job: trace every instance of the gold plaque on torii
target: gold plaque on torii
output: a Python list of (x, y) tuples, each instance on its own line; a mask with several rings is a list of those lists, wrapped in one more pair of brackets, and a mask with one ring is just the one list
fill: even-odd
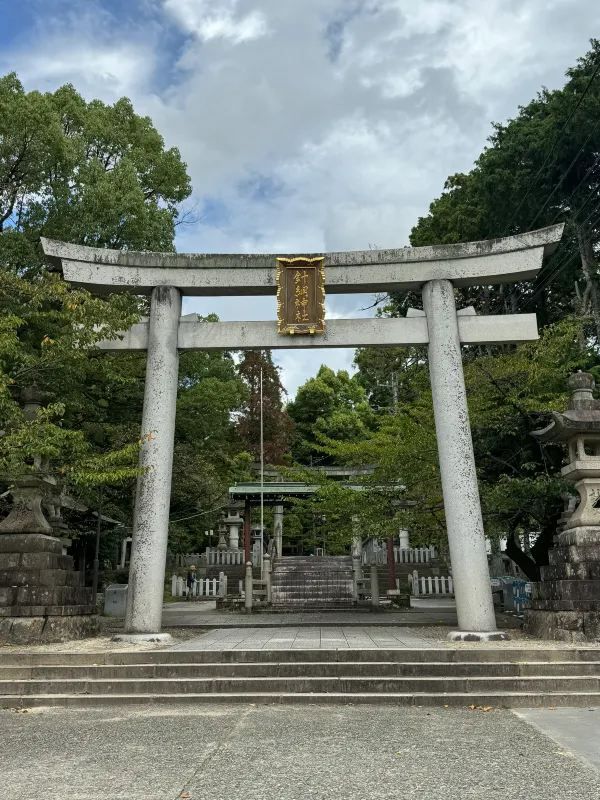
[(277, 298), (278, 332), (282, 334), (316, 334), (325, 332), (325, 318), (324, 257), (295, 257), (291, 258), (277, 257)]

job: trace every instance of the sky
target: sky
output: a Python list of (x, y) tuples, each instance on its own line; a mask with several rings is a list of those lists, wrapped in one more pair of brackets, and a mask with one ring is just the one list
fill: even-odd
[[(178, 226), (177, 249), (183, 252), (318, 252), (406, 246), (411, 228), (441, 191), (447, 175), (468, 170), (486, 143), (493, 121), (507, 120), (543, 86), (559, 88), (567, 68), (588, 49), (589, 37), (600, 35), (599, 0), (68, 0), (0, 0), (0, 74), (15, 70), (27, 89), (52, 90), (69, 81), (86, 97), (112, 102), (126, 94), (140, 114), (149, 115), (169, 146), (178, 146), (191, 176), (194, 192), (185, 206), (196, 223)], [(344, 350), (276, 351), (285, 387), (290, 395), (324, 363), (335, 369), (352, 369), (353, 351)], [(186, 298), (183, 313), (216, 311), (223, 320), (275, 319), (275, 298)], [(372, 297), (359, 295), (328, 296), (329, 319), (373, 315)]]

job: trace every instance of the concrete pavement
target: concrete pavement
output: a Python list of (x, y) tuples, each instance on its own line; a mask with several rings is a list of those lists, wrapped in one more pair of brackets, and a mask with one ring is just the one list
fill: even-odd
[(284, 628), (264, 628), (247, 626), (240, 628), (226, 628), (214, 629), (194, 639), (188, 640), (169, 649), (182, 651), (197, 650), (239, 650), (341, 649), (363, 648), (367, 649), (394, 648), (430, 648), (434, 646), (433, 642), (410, 632), (410, 628), (393, 626), (368, 626), (308, 627), (288, 626)]
[[(0, 756), (3, 796), (15, 800), (174, 800), (188, 793), (191, 800), (263, 800), (270, 797), (280, 800), (332, 799), (355, 800), (464, 800), (546, 800), (550, 797), (593, 800), (600, 796), (600, 773), (510, 711), (378, 706), (215, 706), (180, 705), (176, 706), (106, 707), (102, 709), (37, 709), (26, 714), (0, 710), (0, 728), (3, 742)], [(594, 733), (597, 741), (600, 733), (596, 714)]]
[[(600, 708), (590, 708), (523, 709), (515, 710), (516, 714), (529, 723), (537, 727), (541, 732), (555, 740), (559, 745), (569, 750), (588, 763), (600, 770)], [(600, 787), (597, 794), (600, 798)]]

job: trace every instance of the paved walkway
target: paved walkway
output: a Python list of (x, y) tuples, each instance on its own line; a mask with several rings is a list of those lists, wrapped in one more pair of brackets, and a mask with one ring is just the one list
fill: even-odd
[[(9, 800), (171, 800), (179, 798), (223, 800), (420, 800), (596, 800), (600, 795), (600, 773), (571, 751), (509, 711), (375, 706), (261, 706), (203, 705), (117, 706), (100, 709), (37, 709), (26, 714), (0, 710), (2, 795)], [(598, 714), (590, 738), (600, 741)]]
[(191, 639), (168, 649), (183, 651), (195, 650), (240, 650), (337, 649), (360, 648), (372, 649), (387, 648), (427, 648), (435, 646), (431, 641), (411, 633), (410, 628), (393, 626), (337, 627), (290, 627), (264, 629), (266, 628), (249, 627), (232, 629), (228, 628), (214, 629), (195, 639)]
[[(539, 708), (514, 710), (516, 714), (556, 741), (563, 747), (573, 752), (600, 771), (600, 708), (557, 708), (552, 710)], [(600, 786), (597, 794), (600, 798)]]
[(249, 614), (230, 612), (217, 612), (214, 601), (208, 601), (167, 603), (163, 607), (163, 627), (187, 627), (222, 628), (306, 626), (389, 626), (397, 625), (404, 626), (449, 625), (453, 626), (457, 624), (455, 607), (452, 600), (417, 601), (417, 607), (397, 612), (392, 611), (372, 612), (368, 610), (353, 610), (338, 612), (304, 612), (274, 613), (266, 612)]

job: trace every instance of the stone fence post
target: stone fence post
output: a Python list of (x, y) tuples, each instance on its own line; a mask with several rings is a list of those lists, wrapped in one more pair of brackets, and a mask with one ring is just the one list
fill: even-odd
[(252, 562), (248, 561), (246, 564), (245, 579), (245, 607), (246, 611), (251, 611), (253, 603), (253, 581)]
[(377, 565), (373, 563), (370, 567), (370, 576), (371, 598), (371, 605), (374, 607), (379, 607), (379, 595), (378, 572)]
[(269, 554), (265, 554), (263, 564), (264, 562), (264, 582), (266, 594), (266, 603), (270, 605), (272, 601), (272, 590), (271, 575), (272, 567), (271, 558)]

